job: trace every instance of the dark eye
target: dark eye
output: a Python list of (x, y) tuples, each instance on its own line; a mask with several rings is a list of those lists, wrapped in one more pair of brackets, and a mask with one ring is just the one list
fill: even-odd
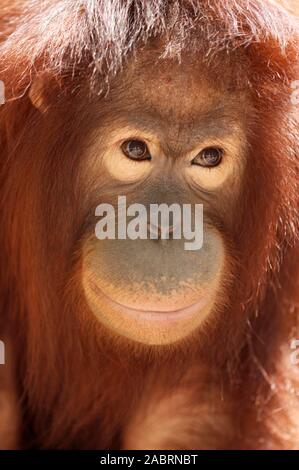
[(223, 151), (221, 148), (211, 147), (203, 150), (193, 159), (192, 164), (194, 164), (205, 167), (215, 167), (219, 165), (221, 163), (223, 155)]
[(152, 159), (147, 146), (144, 142), (137, 140), (128, 140), (123, 143), (121, 147), (124, 154), (129, 158), (133, 160), (139, 160), (137, 161), (148, 160)]

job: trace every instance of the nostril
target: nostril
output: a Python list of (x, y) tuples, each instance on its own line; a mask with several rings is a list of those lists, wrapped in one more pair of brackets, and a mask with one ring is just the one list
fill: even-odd
[(164, 225), (160, 224), (158, 225), (150, 223), (148, 225), (148, 231), (150, 235), (150, 238), (157, 239), (165, 238), (164, 239), (170, 238), (174, 231), (174, 226), (172, 225)]

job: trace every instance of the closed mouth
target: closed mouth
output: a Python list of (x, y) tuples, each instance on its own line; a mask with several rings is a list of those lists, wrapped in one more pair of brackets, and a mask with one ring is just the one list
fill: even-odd
[(105, 304), (111, 307), (112, 309), (124, 314), (125, 315), (133, 317), (137, 320), (150, 321), (161, 321), (165, 322), (174, 321), (193, 316), (195, 314), (205, 307), (209, 300), (208, 296), (202, 297), (196, 302), (186, 307), (181, 308), (176, 310), (164, 310), (160, 309), (154, 310), (145, 310), (141, 308), (131, 307), (114, 300), (106, 294), (93, 282), (92, 288), (95, 293), (101, 297), (105, 299)]

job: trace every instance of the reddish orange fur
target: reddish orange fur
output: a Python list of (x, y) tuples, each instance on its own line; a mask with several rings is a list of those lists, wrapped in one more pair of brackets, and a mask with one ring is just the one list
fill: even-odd
[[(59, 448), (181, 447), (188, 448), (299, 448), (299, 419), (297, 415), (299, 384), (299, 370), (289, 363), (290, 340), (298, 335), (299, 276), (298, 249), (299, 234), (298, 127), (290, 100), (290, 83), (298, 78), (298, 28), (296, 21), (264, 1), (254, 0), (160, 2), (133, 1), (129, 11), (121, 1), (114, 19), (103, 11), (104, 2), (95, 2), (95, 10), (59, 8), (64, 2), (46, 1), (39, 18), (40, 1), (32, 2), (30, 11), (25, 12), (26, 2), (6, 2), (1, 12), (0, 80), (5, 81), (8, 101), (0, 110), (1, 195), (0, 334), (10, 334), (17, 365), (16, 387), (22, 408), (22, 447)], [(80, 267), (80, 194), (73, 193), (77, 174), (76, 160), (84, 150), (84, 139), (89, 123), (85, 121), (87, 102), (83, 84), (91, 84), (91, 91), (105, 90), (114, 73), (120, 73), (123, 63), (141, 43), (150, 41), (151, 36), (169, 33), (167, 55), (183, 54), (196, 36), (186, 34), (191, 23), (202, 39), (191, 43), (199, 55), (208, 49), (207, 66), (217, 62), (224, 49), (245, 64), (233, 62), (239, 82), (250, 89), (256, 117), (248, 133), (251, 150), (242, 197), (236, 218), (234, 238), (238, 268), (225, 310), (200, 334), (179, 345), (160, 349), (138, 347), (113, 337), (90, 316), (78, 283)], [(50, 112), (43, 115), (33, 108), (27, 95), (30, 84), (40, 72), (47, 75), (45, 93)], [(137, 19), (130, 31), (113, 27), (133, 16)], [(166, 423), (176, 409), (181, 417), (177, 423)], [(149, 433), (140, 441), (137, 437), (139, 426)], [(158, 432), (162, 434), (158, 443), (147, 438)], [(47, 22), (47, 35), (38, 28)], [(183, 429), (178, 443), (175, 430)], [(112, 27), (103, 29), (100, 19)]]

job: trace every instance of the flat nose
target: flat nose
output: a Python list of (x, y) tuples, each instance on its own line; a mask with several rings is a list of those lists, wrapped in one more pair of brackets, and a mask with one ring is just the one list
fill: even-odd
[(164, 224), (164, 225), (160, 223), (157, 225), (152, 223), (148, 223), (148, 233), (150, 234), (150, 238), (155, 239), (171, 239), (175, 230), (175, 229), (178, 225), (177, 223), (176, 225)]

